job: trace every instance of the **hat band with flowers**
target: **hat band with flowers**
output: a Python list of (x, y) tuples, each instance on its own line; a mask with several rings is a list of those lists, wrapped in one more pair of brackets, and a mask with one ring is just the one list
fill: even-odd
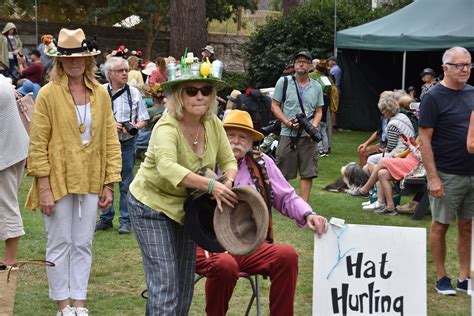
[(199, 62), (198, 58), (194, 57), (193, 53), (187, 53), (185, 58), (183, 55), (179, 64), (169, 63), (167, 66), (168, 81), (164, 82), (161, 86), (164, 90), (172, 92), (181, 84), (190, 82), (203, 81), (212, 85), (217, 90), (224, 88), (225, 82), (221, 80), (223, 68), (223, 63), (218, 60), (214, 60), (211, 65), (209, 59), (203, 62)]

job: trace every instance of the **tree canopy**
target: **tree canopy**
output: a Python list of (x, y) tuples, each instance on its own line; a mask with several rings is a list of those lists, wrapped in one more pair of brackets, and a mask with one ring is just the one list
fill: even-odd
[[(273, 86), (281, 74), (285, 66), (290, 60), (293, 54), (303, 49), (311, 51), (314, 57), (322, 59), (326, 58), (333, 54), (334, 40), (334, 1), (320, 0), (310, 0), (303, 5), (293, 9), (287, 16), (271, 20), (252, 35), (250, 40), (244, 45), (244, 49), (247, 61), (247, 66), (250, 82), (257, 87), (264, 87)], [(412, 0), (394, 0), (388, 5), (372, 10), (371, 5), (371, 0), (337, 0), (337, 30), (341, 30), (377, 19), (390, 13), (412, 2)]]

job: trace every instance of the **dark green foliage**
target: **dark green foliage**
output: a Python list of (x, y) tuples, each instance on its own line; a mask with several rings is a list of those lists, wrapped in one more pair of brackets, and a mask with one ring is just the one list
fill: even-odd
[(206, 0), (206, 8), (207, 16), (209, 20), (213, 20), (224, 21), (232, 16), (232, 14), (236, 14), (239, 7), (253, 11), (257, 10), (257, 0)]
[[(318, 0), (308, 1), (308, 2), (294, 10), (285, 18), (270, 19), (269, 23), (259, 29), (244, 46), (244, 50), (248, 64), (248, 71), (251, 83), (257, 87), (264, 87), (273, 86), (281, 74), (286, 64), (290, 61), (293, 54), (300, 50), (305, 49), (309, 50), (315, 58), (323, 59), (333, 54), (334, 40), (334, 1)], [(337, 30), (341, 30), (377, 19), (390, 13), (413, 1), (409, 0), (393, 0), (389, 7), (383, 7), (371, 10), (371, 0), (337, 0)]]
[(226, 83), (224, 88), (220, 91), (219, 92), (219, 96), (224, 97), (224, 98), (229, 95), (230, 95), (231, 91), (235, 89), (238, 90), (242, 91), (249, 87), (249, 82), (248, 77), (245, 73), (235, 72), (224, 72), (223, 75), (222, 80)]

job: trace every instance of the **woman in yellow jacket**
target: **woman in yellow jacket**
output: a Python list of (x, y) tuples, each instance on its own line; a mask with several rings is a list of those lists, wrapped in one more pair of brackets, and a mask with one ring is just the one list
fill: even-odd
[[(41, 89), (36, 101), (36, 106), (32, 121), (30, 138), (28, 175), (35, 177), (27, 198), (26, 207), (32, 209), (41, 208), (47, 237), (46, 260), (53, 262), (56, 266), (47, 268), (50, 298), (57, 301), (58, 311), (57, 315), (88, 315), (88, 310), (84, 308), (92, 260), (92, 242), (98, 207), (106, 209), (112, 202), (113, 183), (120, 181), (121, 158), (120, 148), (111, 107), (111, 102), (107, 92), (95, 79), (95, 61), (93, 56), (101, 52), (89, 51), (87, 45), (83, 45), (85, 38), (84, 32), (80, 29), (72, 30), (62, 29), (59, 34), (57, 52), (52, 54), (55, 58), (49, 77), (50, 83)], [(70, 308), (70, 299), (75, 301)]]

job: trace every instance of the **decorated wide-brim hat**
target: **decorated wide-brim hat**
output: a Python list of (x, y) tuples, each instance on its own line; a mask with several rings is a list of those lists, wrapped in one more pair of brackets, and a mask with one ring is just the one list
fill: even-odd
[(97, 55), (101, 53), (95, 46), (96, 46), (95, 42), (87, 40), (85, 36), (84, 31), (80, 28), (72, 30), (62, 28), (59, 33), (57, 46), (55, 51), (53, 50), (49, 51), (46, 53), (48, 56), (59, 57), (86, 57), (93, 56)]
[(225, 204), (222, 205), (223, 211), (216, 210), (214, 213), (214, 230), (220, 245), (232, 255), (241, 256), (249, 255), (255, 252), (263, 243), (268, 233), (269, 215), (267, 207), (260, 193), (250, 186), (242, 186), (231, 190), (238, 195), (238, 202), (233, 208)]
[[(175, 69), (172, 63), (167, 65), (168, 73), (168, 81), (162, 83), (162, 88), (169, 92), (174, 92), (180, 85), (193, 82), (205, 82), (213, 86), (218, 91), (225, 87), (225, 82), (221, 80), (222, 77), (223, 65), (221, 61), (216, 60), (212, 63), (206, 62), (199, 63), (195, 61), (187, 62), (175, 65)], [(188, 56), (193, 56), (193, 53), (188, 53)]]

